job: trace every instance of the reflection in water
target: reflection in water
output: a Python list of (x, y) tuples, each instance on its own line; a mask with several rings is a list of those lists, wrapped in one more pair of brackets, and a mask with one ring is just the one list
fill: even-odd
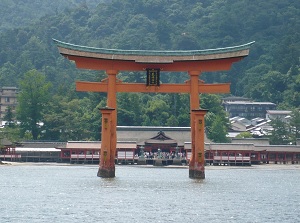
[(300, 222), (299, 210), (300, 194), (298, 190), (300, 179), (300, 171), (296, 168), (278, 168), (274, 169), (258, 167), (242, 168), (207, 167), (205, 180), (197, 180), (188, 178), (188, 168), (163, 168), (128, 166), (116, 166), (116, 178), (103, 179), (96, 177), (98, 166), (83, 166), (19, 165), (21, 166), (0, 166), (0, 190), (1, 194), (0, 213), (1, 222), (122, 222), (219, 222)]

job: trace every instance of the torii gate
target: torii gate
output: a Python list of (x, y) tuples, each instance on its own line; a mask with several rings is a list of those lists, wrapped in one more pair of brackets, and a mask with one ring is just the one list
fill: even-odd
[[(96, 70), (105, 70), (108, 77), (100, 82), (88, 82), (76, 81), (76, 91), (107, 92), (107, 108), (100, 109), (102, 114), (102, 141), (99, 168), (97, 176), (102, 177), (115, 177), (115, 158), (117, 138), (116, 134), (117, 118), (117, 105), (116, 92), (123, 92), (165, 93), (190, 93), (190, 108), (191, 138), (192, 152), (189, 167), (189, 178), (205, 179), (204, 138), (204, 116), (208, 110), (200, 109), (200, 102), (199, 93), (230, 93), (230, 83), (216, 84), (206, 84), (199, 79), (201, 72), (205, 72), (229, 70), (232, 64), (239, 61), (248, 55), (250, 47), (254, 42), (238, 46), (223, 48), (204, 50), (176, 51), (154, 51), (132, 50), (123, 50), (96, 48), (81, 46), (63, 42), (53, 39), (61, 54), (70, 60), (75, 61), (77, 68)], [(147, 72), (147, 83), (124, 83), (116, 78), (119, 71), (143, 71)], [(184, 83), (180, 84), (160, 84), (159, 80), (160, 72), (168, 72), (188, 72), (190, 79)]]

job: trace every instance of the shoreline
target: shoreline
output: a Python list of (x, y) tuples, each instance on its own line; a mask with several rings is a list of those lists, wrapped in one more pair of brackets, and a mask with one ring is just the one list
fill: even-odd
[[(273, 170), (280, 169), (300, 169), (300, 164), (258, 164), (260, 165), (242, 166), (229, 166), (223, 165), (217, 166), (209, 165), (205, 166), (206, 171), (207, 170), (214, 170), (235, 169), (269, 169)], [(17, 162), (3, 161), (0, 163), (0, 167), (3, 166), (93, 166), (97, 167), (99, 165), (95, 164), (74, 164), (66, 163), (44, 162)], [(164, 166), (142, 165), (115, 165), (116, 167), (121, 166), (131, 167), (146, 168), (181, 168), (188, 169), (189, 165), (183, 166), (176, 166), (174, 165)]]

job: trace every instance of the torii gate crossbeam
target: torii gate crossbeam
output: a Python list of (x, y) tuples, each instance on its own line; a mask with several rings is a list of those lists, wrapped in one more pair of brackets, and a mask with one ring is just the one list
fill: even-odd
[[(144, 84), (133, 83), (129, 83), (117, 82), (116, 85), (116, 92), (130, 92), (153, 93), (190, 93), (190, 84), (162, 84), (159, 86), (147, 86)], [(86, 91), (95, 92), (108, 92), (108, 86), (107, 82), (90, 82), (76, 81), (76, 90), (86, 92)], [(198, 83), (198, 92), (201, 93), (230, 93), (230, 83), (216, 84), (208, 84)]]

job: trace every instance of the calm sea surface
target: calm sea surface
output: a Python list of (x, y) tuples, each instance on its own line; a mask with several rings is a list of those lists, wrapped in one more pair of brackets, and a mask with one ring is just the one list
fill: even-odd
[(85, 165), (4, 165), (0, 166), (0, 222), (102, 222), (218, 222), (287, 222), (296, 223), (300, 222), (300, 166), (254, 167), (235, 168), (231, 167), (206, 167), (206, 180), (189, 180), (187, 168), (163, 168), (128, 166), (116, 166), (116, 177), (112, 179), (104, 179), (96, 176), (98, 169), (97, 165), (93, 166)]

